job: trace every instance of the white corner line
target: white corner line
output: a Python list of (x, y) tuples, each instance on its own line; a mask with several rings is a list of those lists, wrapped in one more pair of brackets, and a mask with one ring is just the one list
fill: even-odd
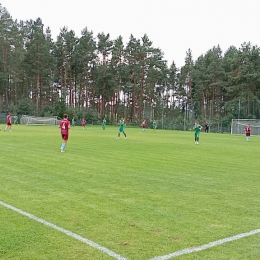
[(218, 240), (198, 247), (192, 248), (188, 248), (168, 254), (169, 255), (159, 256), (155, 257), (149, 260), (166, 260), (179, 256), (190, 253), (202, 251), (206, 249), (230, 242), (246, 237), (259, 233), (260, 233), (260, 229), (256, 229), (246, 233), (242, 233), (234, 236)]
[(19, 213), (22, 215), (26, 216), (38, 222), (50, 227), (63, 233), (88, 245), (116, 259), (121, 260), (126, 260), (128, 259), (124, 257), (92, 241), (74, 233), (68, 230), (62, 228), (43, 219), (39, 218), (32, 214), (26, 212), (22, 210), (0, 201), (0, 205)]

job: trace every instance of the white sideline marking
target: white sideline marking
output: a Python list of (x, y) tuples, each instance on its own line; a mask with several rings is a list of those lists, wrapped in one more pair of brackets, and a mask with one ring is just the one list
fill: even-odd
[(200, 251), (213, 247), (219, 245), (236, 240), (249, 236), (259, 233), (260, 233), (260, 229), (256, 229), (246, 233), (242, 233), (234, 236), (218, 240), (198, 247), (192, 248), (188, 248), (166, 255), (162, 256), (158, 256), (154, 258), (153, 258), (149, 260), (166, 260), (182, 255)]
[(85, 243), (92, 247), (101, 251), (106, 254), (115, 258), (115, 259), (122, 260), (127, 260), (127, 259), (120, 255), (96, 243), (92, 241), (74, 233), (68, 230), (62, 228), (42, 219), (37, 217), (32, 214), (28, 213), (24, 211), (14, 207), (1, 201), (0, 200), (0, 205), (1, 205), (12, 210), (28, 217), (38, 222), (57, 230), (84, 243)]

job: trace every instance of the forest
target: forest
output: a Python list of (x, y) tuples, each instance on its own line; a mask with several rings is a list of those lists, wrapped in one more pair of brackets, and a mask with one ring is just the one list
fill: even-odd
[(111, 40), (110, 35), (102, 32), (95, 36), (92, 31), (87, 28), (83, 29), (80, 37), (75, 37), (75, 31), (62, 28), (56, 40), (52, 40), (51, 27), (44, 28), (42, 19), (22, 21), (13, 20), (7, 9), (0, 4), (0, 112), (22, 115), (47, 116), (61, 116), (67, 112), (70, 118), (74, 117), (79, 120), (83, 117), (94, 123), (99, 123), (105, 117), (109, 125), (118, 122), (119, 118), (124, 117), (129, 124), (139, 125), (144, 118), (151, 125), (153, 120), (157, 120), (159, 128), (188, 130), (193, 124), (195, 119), (201, 122), (209, 121), (214, 130), (223, 132), (230, 127), (232, 118), (260, 118), (260, 50), (258, 46), (252, 46), (250, 42), (241, 43), (240, 48), (231, 46), (223, 53), (219, 45), (213, 47), (195, 60), (193, 60), (191, 49), (187, 49), (184, 66), (178, 69), (173, 61), (169, 66), (164, 58), (163, 50), (154, 47), (151, 39), (145, 33), (140, 40), (131, 35), (125, 45), (122, 36)]

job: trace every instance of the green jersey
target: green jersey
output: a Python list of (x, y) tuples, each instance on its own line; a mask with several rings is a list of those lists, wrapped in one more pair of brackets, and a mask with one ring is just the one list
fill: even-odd
[(122, 132), (124, 131), (124, 127), (125, 121), (126, 120), (122, 119), (119, 121), (119, 131)]
[(202, 126), (198, 124), (197, 126), (197, 123), (194, 127), (195, 133), (195, 135), (199, 135), (200, 133), (201, 127)]
[(155, 121), (153, 121), (153, 128), (156, 128), (157, 126), (157, 122)]
[(18, 121), (18, 116), (14, 116), (14, 123), (17, 123)]
[(102, 129), (105, 130), (106, 126), (106, 119), (103, 119), (102, 124)]
[(75, 119), (73, 117), (72, 122), (72, 126), (75, 126)]

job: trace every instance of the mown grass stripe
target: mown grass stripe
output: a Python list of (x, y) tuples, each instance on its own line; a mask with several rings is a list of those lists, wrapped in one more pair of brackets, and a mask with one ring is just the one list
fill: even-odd
[(68, 230), (62, 228), (58, 226), (43, 219), (39, 218), (34, 215), (17, 208), (11, 205), (7, 204), (2, 201), (0, 201), (0, 205), (1, 205), (12, 210), (30, 218), (38, 222), (50, 227), (63, 233), (71, 237), (89, 245), (90, 246), (97, 249), (106, 254), (119, 260), (127, 260), (126, 258), (92, 241), (83, 237)]

